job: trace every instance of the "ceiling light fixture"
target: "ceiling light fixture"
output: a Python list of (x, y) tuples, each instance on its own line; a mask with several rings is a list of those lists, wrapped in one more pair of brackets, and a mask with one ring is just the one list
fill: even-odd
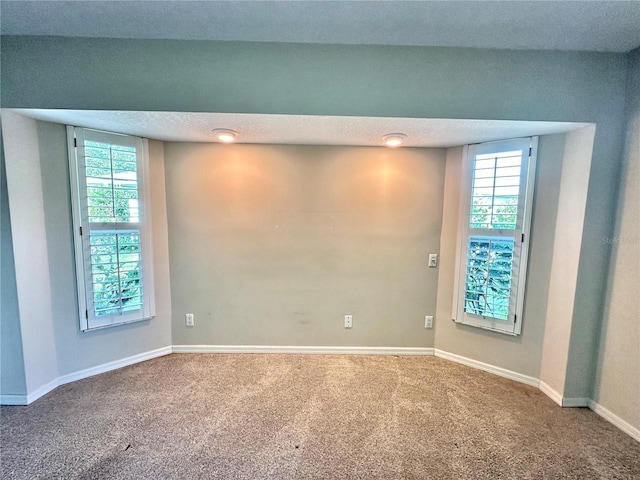
[(226, 143), (230, 143), (234, 142), (237, 136), (237, 132), (229, 129), (213, 129), (212, 132), (219, 141)]
[(387, 146), (392, 147), (396, 147), (400, 145), (407, 136), (406, 134), (400, 133), (389, 133), (391, 134), (387, 134), (382, 137)]

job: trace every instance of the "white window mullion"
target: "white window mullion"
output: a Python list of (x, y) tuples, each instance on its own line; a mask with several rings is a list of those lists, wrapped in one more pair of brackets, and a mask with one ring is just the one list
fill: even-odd
[(535, 180), (537, 161), (538, 141), (538, 137), (536, 136), (531, 138), (529, 154), (529, 160), (527, 165), (526, 177), (526, 191), (523, 197), (524, 206), (522, 223), (523, 227), (520, 233), (521, 245), (519, 252), (519, 270), (516, 279), (518, 287), (516, 294), (516, 300), (518, 320), (515, 324), (515, 329), (514, 334), (519, 335), (521, 332), (522, 325), (525, 288), (530, 242), (530, 234), (531, 230)]

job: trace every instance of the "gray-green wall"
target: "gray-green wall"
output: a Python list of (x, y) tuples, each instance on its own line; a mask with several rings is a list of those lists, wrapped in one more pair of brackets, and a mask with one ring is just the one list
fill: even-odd
[(636, 49), (629, 56), (626, 141), (623, 167), (621, 171), (615, 227), (599, 240), (612, 249), (611, 261), (607, 286), (607, 293), (593, 399), (640, 431), (640, 315), (640, 297), (637, 292), (640, 281), (640, 55), (640, 49)]
[[(13, 107), (314, 114), (402, 117), (543, 120), (591, 122), (597, 125), (581, 248), (574, 317), (586, 318), (586, 325), (597, 325), (601, 317), (608, 270), (609, 247), (601, 241), (613, 232), (616, 192), (623, 140), (627, 58), (625, 54), (536, 51), (505, 51), (444, 48), (239, 43), (229, 42), (164, 41), (62, 38), (56, 37), (2, 37), (2, 107)], [(611, 297), (610, 304), (625, 309), (627, 298)], [(612, 346), (602, 350), (605, 357), (616, 348), (615, 339)], [(637, 403), (625, 400), (625, 409), (637, 408)]]
[(184, 111), (351, 115), (401, 117), (580, 121), (609, 120), (613, 131), (621, 125), (626, 64), (624, 54), (512, 50), (489, 50), (431, 47), (365, 46), (232, 42), (108, 39), (3, 36), (2, 41), (2, 107), (108, 109), (119, 110)]
[[(45, 224), (43, 185), (37, 121), (9, 112), (2, 112), (2, 128), (8, 200), (10, 212), (12, 242), (14, 258), (17, 300), (24, 365), (26, 395), (33, 395), (54, 385), (58, 377), (57, 359), (53, 325), (51, 321), (51, 309), (49, 256), (56, 254), (48, 248)], [(4, 396), (15, 392), (2, 392)]]
[[(588, 126), (566, 133), (561, 155), (562, 165), (559, 177), (559, 193), (556, 206), (556, 220), (553, 246), (551, 251), (552, 259), (548, 290), (545, 334), (543, 343), (540, 379), (543, 388), (549, 388), (564, 397), (588, 399), (592, 386), (591, 377), (593, 373), (595, 345), (593, 339), (597, 332), (600, 319), (596, 316), (580, 313), (586, 306), (579, 299), (580, 268), (585, 268), (581, 260), (586, 241), (580, 244), (572, 239), (584, 238), (585, 223), (585, 209), (588, 198), (589, 175), (593, 149), (594, 127)], [(601, 298), (587, 312), (601, 309)]]
[[(173, 344), (377, 346), (392, 347), (433, 347), (433, 330), (424, 329), (424, 315), (436, 315), (437, 268), (428, 268), (428, 254), (439, 252), (444, 172), (444, 150), (411, 148), (248, 145), (185, 144), (167, 143), (165, 151), (173, 313)], [(196, 314), (196, 327), (185, 328), (184, 314), (188, 312)], [(344, 314), (353, 314), (353, 329), (343, 328)]]
[(11, 392), (18, 395), (26, 395), (26, 388), (19, 313), (17, 298), (17, 292), (11, 230), (10, 213), (8, 202), (6, 175), (4, 161), (4, 150), (2, 140), (2, 133), (0, 128), (0, 268), (0, 392)]

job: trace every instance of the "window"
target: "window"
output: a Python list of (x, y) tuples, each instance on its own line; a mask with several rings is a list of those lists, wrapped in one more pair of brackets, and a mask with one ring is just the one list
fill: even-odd
[(81, 330), (85, 331), (152, 318), (154, 314), (154, 298), (150, 214), (146, 177), (148, 170), (148, 153), (147, 142), (141, 138), (67, 126), (68, 139), (79, 310)]
[(531, 213), (537, 144), (537, 137), (479, 144), (469, 146), (463, 161), (463, 174), (456, 279), (453, 318), (456, 322), (518, 336), (521, 329)]

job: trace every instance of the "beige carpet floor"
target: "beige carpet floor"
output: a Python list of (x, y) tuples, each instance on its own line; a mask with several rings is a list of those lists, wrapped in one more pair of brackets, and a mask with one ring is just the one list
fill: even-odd
[(640, 478), (640, 444), (587, 409), (562, 409), (535, 388), (433, 357), (213, 354), (174, 354), (62, 386), (27, 407), (1, 407), (0, 412), (0, 478), (5, 479), (382, 479), (497, 479), (501, 478), (540, 479)]

